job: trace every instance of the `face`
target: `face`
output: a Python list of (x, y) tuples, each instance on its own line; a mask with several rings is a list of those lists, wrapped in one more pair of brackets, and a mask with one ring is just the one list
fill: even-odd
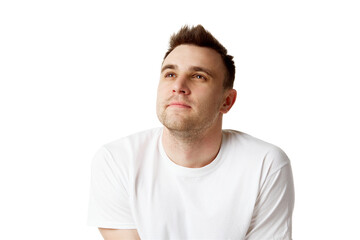
[(223, 83), (226, 71), (221, 56), (213, 49), (191, 45), (181, 45), (177, 47), (167, 56), (162, 65), (161, 75), (158, 87), (157, 98), (157, 115), (162, 124), (170, 130), (190, 132), (191, 131), (200, 131), (208, 128), (216, 124), (221, 124), (222, 114), (227, 112), (231, 107), (235, 99), (229, 99), (229, 91), (223, 89)]

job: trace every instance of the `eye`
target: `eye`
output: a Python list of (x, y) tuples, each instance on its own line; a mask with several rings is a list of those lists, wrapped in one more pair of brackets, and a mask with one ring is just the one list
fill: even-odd
[(194, 74), (193, 76), (194, 78), (206, 81), (208, 79), (206, 77), (200, 74)]
[(167, 78), (171, 78), (175, 77), (175, 74), (173, 73), (166, 73), (165, 76)]

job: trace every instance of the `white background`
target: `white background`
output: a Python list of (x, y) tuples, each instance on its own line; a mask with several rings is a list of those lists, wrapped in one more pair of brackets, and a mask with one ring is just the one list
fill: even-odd
[(234, 128), (282, 147), (291, 159), (295, 183), (296, 197), (293, 232), (294, 239), (359, 239), (359, 160), (359, 140), (360, 22), (358, 1), (321, 1), (317, 0), (287, 1), (96, 1), (64, 1), (5, 1), (0, 2), (0, 209), (0, 239), (95, 239), (102, 239), (96, 228), (86, 226), (91, 158), (101, 145), (132, 133), (160, 125), (155, 114), (156, 89), (162, 57), (167, 49), (169, 36), (185, 24), (201, 24), (213, 33), (235, 58), (237, 69), (235, 87), (239, 94), (235, 106), (225, 117), (224, 128)]

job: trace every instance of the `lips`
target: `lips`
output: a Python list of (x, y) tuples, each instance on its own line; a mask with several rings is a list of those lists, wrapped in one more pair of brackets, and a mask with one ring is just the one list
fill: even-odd
[(190, 108), (192, 107), (187, 104), (183, 102), (170, 102), (172, 103), (168, 104), (168, 107), (172, 107), (183, 108)]

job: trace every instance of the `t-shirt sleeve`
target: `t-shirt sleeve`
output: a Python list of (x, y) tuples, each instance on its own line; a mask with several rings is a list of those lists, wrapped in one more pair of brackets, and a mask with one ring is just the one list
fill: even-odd
[(292, 215), (294, 204), (294, 189), (292, 172), (290, 162), (285, 153), (280, 149), (276, 149), (266, 156), (269, 167), (264, 170), (264, 180), (261, 186), (254, 210), (250, 226), (245, 239), (248, 240), (256, 240), (260, 239), (265, 240), (292, 240)]
[(90, 195), (88, 215), (88, 225), (104, 228), (121, 229), (136, 229), (130, 206), (128, 187), (129, 178), (128, 177), (128, 166), (121, 162), (115, 161), (111, 153), (103, 146), (95, 155), (92, 162), (91, 177)]

